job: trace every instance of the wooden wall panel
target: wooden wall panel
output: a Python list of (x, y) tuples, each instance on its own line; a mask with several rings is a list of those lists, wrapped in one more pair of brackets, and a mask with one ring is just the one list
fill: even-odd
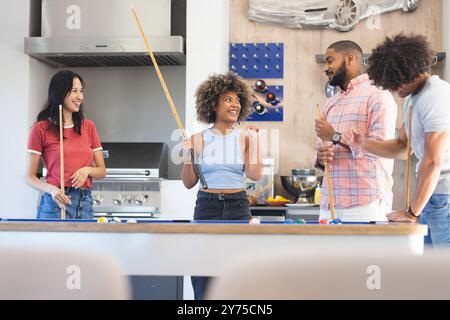
[[(387, 36), (393, 35), (401, 32), (423, 34), (429, 39), (436, 51), (442, 51), (442, 0), (423, 0), (419, 8), (414, 13), (407, 13), (400, 11), (383, 14), (380, 18), (380, 29), (368, 29), (373, 21), (362, 20), (354, 30), (344, 33), (329, 29), (316, 30), (298, 29), (292, 29), (271, 25), (254, 23), (247, 20), (247, 15), (249, 0), (231, 0), (230, 19), (230, 42), (283, 42), (285, 46), (285, 56), (284, 79), (267, 80), (268, 85), (279, 84), (284, 85), (284, 92), (285, 118), (284, 122), (257, 123), (261, 128), (273, 130), (279, 129), (279, 152), (273, 152), (279, 165), (278, 175), (289, 175), (292, 168), (312, 168), (315, 136), (314, 128), (315, 104), (323, 105), (326, 100), (324, 93), (324, 87), (327, 80), (322, 70), (322, 65), (315, 61), (315, 54), (323, 54), (328, 46), (335, 41), (347, 39), (355, 41), (368, 53)], [(404, 206), (404, 162), (398, 162), (395, 166), (395, 193), (394, 208), (400, 208)], [(280, 183), (280, 179), (276, 177), (276, 185), (275, 190), (277, 194), (287, 195)], [(403, 118), (400, 111), (401, 101), (397, 99), (399, 106), (399, 116), (396, 127), (400, 127)], [(433, 69), (433, 73), (441, 73), (442, 66), (438, 65)], [(253, 85), (253, 80), (248, 82)]]

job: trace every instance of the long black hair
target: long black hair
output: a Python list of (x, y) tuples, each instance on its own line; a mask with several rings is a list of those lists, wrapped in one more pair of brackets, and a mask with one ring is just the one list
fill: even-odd
[[(52, 128), (59, 132), (59, 104), (63, 105), (65, 97), (69, 94), (72, 89), (74, 79), (78, 77), (84, 89), (84, 81), (81, 76), (74, 72), (69, 70), (63, 70), (56, 73), (52, 78), (49, 85), (47, 101), (42, 110), (37, 117), (37, 121), (41, 121), (46, 120), (50, 122)], [(81, 103), (79, 111), (72, 114), (72, 118), (74, 123), (74, 129), (77, 134), (81, 134), (81, 126), (84, 118), (82, 110), (82, 105)]]

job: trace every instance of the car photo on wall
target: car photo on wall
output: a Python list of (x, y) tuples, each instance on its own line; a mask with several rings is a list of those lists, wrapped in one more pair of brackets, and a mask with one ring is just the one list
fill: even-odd
[(376, 15), (397, 10), (402, 10), (406, 12), (412, 12), (416, 10), (421, 0), (327, 0), (250, 0), (248, 15), (250, 21), (262, 23), (276, 24), (292, 28), (331, 28), (343, 32), (352, 30), (358, 24), (360, 20)]

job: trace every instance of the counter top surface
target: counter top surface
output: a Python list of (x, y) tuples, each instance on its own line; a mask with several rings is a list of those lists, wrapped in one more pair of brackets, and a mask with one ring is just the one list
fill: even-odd
[(6, 221), (0, 223), (0, 232), (14, 231), (25, 232), (82, 232), (105, 233), (169, 233), (212, 234), (247, 234), (251, 235), (264, 234), (301, 234), (310, 235), (314, 234), (319, 235), (386, 235), (427, 234), (427, 226), (419, 224), (399, 223), (367, 224), (355, 224), (357, 223), (334, 225), (306, 224), (268, 223), (258, 225), (242, 223), (219, 223), (161, 222), (117, 223), (102, 224), (93, 222), (64, 222), (60, 221), (56, 222), (39, 221), (21, 222)]

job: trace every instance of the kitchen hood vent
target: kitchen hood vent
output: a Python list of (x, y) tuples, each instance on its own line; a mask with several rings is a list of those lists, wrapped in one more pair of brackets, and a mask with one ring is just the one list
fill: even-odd
[[(39, 37), (30, 37), (25, 39), (25, 53), (54, 67), (117, 67), (140, 66), (152, 66), (153, 64), (147, 51), (143, 39), (138, 37)], [(186, 59), (184, 52), (184, 39), (180, 36), (156, 37), (148, 37), (158, 65), (163, 66), (168, 66), (185, 65)]]
[(112, 67), (149, 66), (153, 65), (144, 42), (140, 35), (134, 18), (131, 11), (131, 3), (133, 2), (144, 24), (143, 29), (148, 38), (157, 63), (162, 66), (178, 66), (186, 64), (184, 36), (185, 34), (186, 0), (108, 0), (41, 0), (41, 12), (33, 17), (41, 20), (33, 25), (40, 25), (40, 32), (32, 32), (33, 36), (24, 39), (25, 44), (24, 49), (25, 53), (54, 67)]

